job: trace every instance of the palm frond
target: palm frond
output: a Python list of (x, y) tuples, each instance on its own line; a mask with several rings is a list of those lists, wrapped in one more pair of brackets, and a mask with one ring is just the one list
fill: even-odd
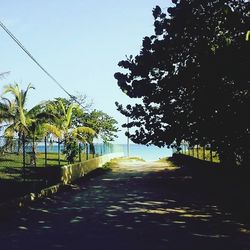
[(14, 137), (15, 131), (15, 126), (16, 125), (12, 124), (10, 125), (6, 128), (4, 132), (4, 136), (8, 138), (11, 137), (11, 138)]
[(7, 102), (7, 104), (5, 103), (0, 103), (6, 105), (7, 106), (11, 106), (11, 102), (12, 104), (11, 100), (7, 99), (9, 98), (3, 97), (2, 96), (2, 100), (5, 102)]
[(37, 118), (35, 119), (44, 120), (55, 120), (57, 117), (53, 114), (46, 112), (42, 112), (38, 113), (35, 117)]
[(8, 103), (1, 103), (0, 101), (0, 122), (9, 122), (14, 120), (15, 119), (15, 115), (14, 112), (13, 103), (12, 103), (6, 98), (8, 100), (4, 100)]
[(41, 106), (39, 105), (37, 105), (33, 107), (27, 112), (28, 117), (29, 116), (34, 116), (41, 111)]
[(60, 99), (58, 102), (60, 107), (62, 110), (64, 115), (66, 116), (66, 112), (65, 107), (62, 101)]
[(17, 84), (13, 85), (11, 84), (9, 85), (4, 86), (4, 88), (2, 94), (3, 95), (9, 93), (13, 94), (16, 99), (18, 97), (20, 93), (19, 88)]
[(74, 137), (79, 141), (83, 143), (88, 143), (88, 141), (87, 137), (83, 136), (79, 134), (76, 134)]
[(86, 127), (79, 127), (74, 129), (73, 128), (72, 132), (71, 132), (74, 137), (78, 136), (76, 135), (81, 135), (93, 137), (97, 134), (96, 133), (92, 128)]
[(68, 109), (66, 114), (65, 121), (65, 127), (68, 129), (70, 126), (73, 110), (74, 107), (73, 104), (71, 104)]
[(56, 126), (46, 123), (42, 126), (45, 128), (46, 132), (48, 132), (54, 135), (55, 137), (60, 138), (62, 137), (62, 133), (60, 129), (59, 130)]
[(26, 100), (27, 94), (30, 89), (35, 89), (35, 87), (30, 83), (27, 87), (25, 91), (23, 92), (22, 101), (22, 106), (24, 106)]

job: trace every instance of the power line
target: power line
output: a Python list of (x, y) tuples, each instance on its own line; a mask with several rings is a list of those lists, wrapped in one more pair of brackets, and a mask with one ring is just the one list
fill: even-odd
[(7, 71), (9, 72), (1, 72), (0, 75), (0, 79), (5, 78), (5, 76), (9, 74), (11, 72)]
[(3, 29), (14, 41), (33, 61), (34, 62), (35, 62), (40, 69), (51, 79), (71, 98), (77, 103), (84, 108), (80, 102), (63, 87), (48, 71), (41, 65), (23, 45), (5, 25), (0, 21), (0, 25)]

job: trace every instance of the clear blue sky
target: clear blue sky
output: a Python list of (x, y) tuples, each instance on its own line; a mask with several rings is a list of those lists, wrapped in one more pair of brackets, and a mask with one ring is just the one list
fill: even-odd
[[(165, 9), (170, 5), (171, 0), (108, 0), (104, 1), (90, 0), (27, 0), (23, 1), (17, 0), (9, 0), (1, 4), (0, 19), (15, 35), (42, 65), (72, 94), (78, 92), (86, 95), (94, 101), (94, 108), (102, 110), (112, 116), (119, 122), (119, 126), (127, 120), (117, 111), (114, 102), (118, 101), (125, 104), (131, 101), (120, 90), (113, 76), (115, 72), (120, 70), (116, 63), (125, 58), (125, 55), (136, 55), (140, 50), (142, 39), (145, 35), (153, 35), (153, 25), (152, 8), (158, 5)], [(68, 96), (41, 71), (1, 29), (0, 34), (0, 47), (1, 51), (0, 72), (11, 71), (10, 75), (6, 79), (0, 80), (0, 89), (7, 84), (17, 82), (24, 88), (31, 82), (37, 89), (30, 91), (28, 107), (38, 104), (39, 101)], [(117, 142), (122, 143), (126, 141), (122, 131)]]

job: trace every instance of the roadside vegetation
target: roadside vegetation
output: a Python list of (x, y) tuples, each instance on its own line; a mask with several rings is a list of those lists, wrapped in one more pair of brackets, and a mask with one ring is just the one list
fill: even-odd
[(117, 164), (119, 164), (121, 162), (126, 162), (139, 161), (143, 163), (144, 161), (145, 163), (145, 160), (139, 157), (117, 157), (119, 158), (114, 158), (109, 161), (110, 162), (105, 163), (103, 167), (107, 169), (111, 169), (117, 166)]
[[(106, 148), (110, 148), (109, 144), (113, 141), (118, 130), (116, 120), (102, 111), (93, 109), (92, 104), (88, 102), (86, 96), (73, 96), (70, 98), (57, 98), (40, 103), (29, 109), (27, 107), (27, 99), (31, 92), (35, 90), (34, 86), (29, 84), (26, 89), (21, 89), (18, 84), (11, 84), (3, 87), (0, 96), (0, 201), (22, 195), (28, 192), (33, 192), (59, 181), (57, 172), (60, 171), (60, 166), (88, 159), (98, 156), (99, 152), (95, 152), (94, 141), (97, 140), (102, 142)], [(53, 152), (53, 146), (56, 143), (59, 152)], [(40, 150), (44, 145), (48, 145), (46, 150)]]
[(50, 141), (56, 140), (64, 146), (63, 154), (68, 163), (74, 163), (75, 159), (79, 155), (78, 147), (79, 143), (92, 145), (91, 153), (95, 154), (93, 144), (95, 139), (102, 140), (105, 144), (113, 141), (118, 130), (116, 126), (117, 122), (111, 117), (105, 113), (94, 109), (89, 112), (89, 105), (86, 100), (86, 98), (81, 96), (68, 99), (62, 98), (58, 98), (41, 103), (28, 110), (26, 107), (27, 97), (30, 91), (35, 89), (31, 84), (25, 90), (21, 90), (18, 84), (5, 86), (2, 92), (0, 106), (0, 126), (4, 140), (0, 146), (0, 151), (2, 156), (13, 151), (19, 155), (22, 150), (22, 144), (24, 140), (31, 140), (32, 148), (32, 154), (34, 165), (37, 165), (36, 160), (36, 152), (37, 142), (42, 141), (45, 136)]
[(250, 61), (249, 53), (250, 49), (250, 44), (246, 36), (249, 26), (249, 1), (239, 0), (231, 0), (227, 1), (219, 0), (206, 1), (192, 0), (172, 0), (173, 5), (167, 9), (167, 14), (158, 5), (153, 9), (154, 25), (154, 34), (143, 38), (141, 50), (136, 56), (128, 56), (117, 64), (123, 69), (115, 74), (118, 85), (125, 94), (131, 98), (141, 99), (134, 105), (124, 105), (120, 103), (116, 103), (118, 110), (129, 119), (129, 123), (122, 125), (128, 128), (133, 128), (128, 135), (133, 142), (149, 145), (153, 144), (159, 146), (170, 145), (179, 149), (181, 144), (184, 140), (191, 148), (197, 145), (204, 147), (209, 145), (210, 149), (218, 155), (220, 161), (225, 168), (244, 167), (249, 167), (250, 155), (250, 126), (248, 114), (250, 107), (249, 69)]

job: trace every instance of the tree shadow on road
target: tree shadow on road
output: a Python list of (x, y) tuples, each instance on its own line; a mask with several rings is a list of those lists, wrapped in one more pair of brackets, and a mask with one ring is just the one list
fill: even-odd
[(166, 170), (141, 172), (136, 171), (108, 172), (103, 175), (92, 176), (77, 183), (79, 188), (65, 191), (51, 198), (47, 198), (16, 214), (10, 222), (3, 224), (1, 228), (2, 244), (6, 249), (119, 249), (123, 250), (152, 249), (181, 249), (219, 249), (250, 249), (249, 224), (237, 218), (230, 212), (226, 210), (211, 196), (207, 193), (197, 189), (197, 183), (193, 181), (193, 176), (186, 168), (170, 171)]

